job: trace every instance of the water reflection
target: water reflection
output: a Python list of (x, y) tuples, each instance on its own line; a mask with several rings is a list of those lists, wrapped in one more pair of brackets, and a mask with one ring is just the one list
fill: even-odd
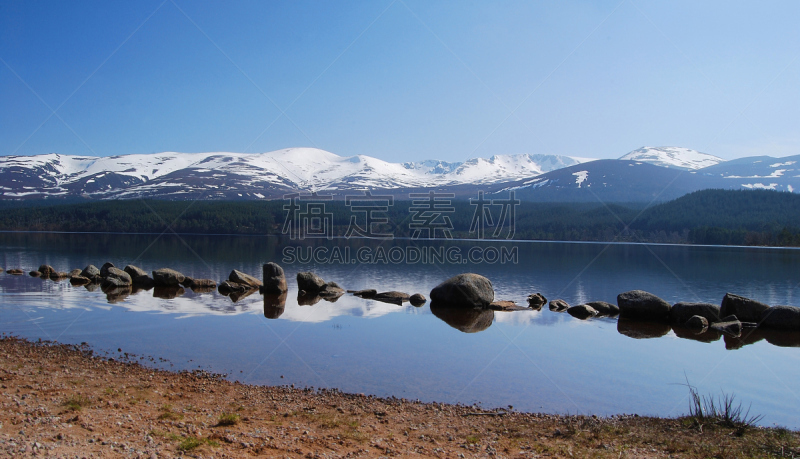
[(494, 311), (490, 309), (461, 308), (444, 306), (440, 306), (435, 303), (430, 303), (430, 310), (435, 316), (454, 328), (465, 333), (476, 333), (485, 330), (491, 326), (494, 319)]
[(625, 318), (619, 318), (617, 324), (617, 329), (620, 334), (636, 339), (647, 339), (663, 337), (669, 333), (671, 329), (670, 325), (666, 323), (643, 321)]
[(279, 295), (273, 294), (265, 294), (263, 299), (264, 307), (264, 317), (268, 319), (278, 319), (284, 312), (288, 295), (288, 291), (285, 291)]

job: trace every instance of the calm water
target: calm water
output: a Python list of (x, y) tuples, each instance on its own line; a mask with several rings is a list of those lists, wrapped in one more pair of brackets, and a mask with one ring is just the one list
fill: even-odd
[[(629, 326), (612, 319), (582, 321), (550, 311), (495, 312), (491, 326), (477, 333), (464, 333), (434, 315), (429, 307), (397, 306), (349, 296), (311, 306), (298, 306), (295, 273), (310, 270), (349, 289), (373, 288), (426, 294), (444, 279), (461, 272), (478, 272), (492, 280), (498, 298), (524, 304), (528, 293), (541, 292), (549, 299), (562, 298), (573, 304), (597, 299), (615, 303), (617, 293), (633, 289), (648, 290), (671, 302), (700, 301), (719, 303), (726, 292), (741, 294), (771, 304), (800, 304), (795, 296), (800, 280), (800, 251), (779, 249), (550, 243), (516, 243), (519, 263), (329, 263), (284, 261), (284, 247), (297, 245), (291, 241), (265, 237), (45, 234), (0, 234), (0, 267), (34, 269), (44, 262), (64, 271), (109, 261), (122, 268), (129, 262), (148, 270), (169, 266), (193, 277), (224, 280), (233, 268), (259, 276), (262, 263), (275, 260), (286, 269), (290, 289), (284, 310), (277, 319), (265, 318), (263, 297), (257, 293), (234, 301), (215, 292), (198, 294), (189, 290), (174, 299), (156, 298), (152, 289), (120, 298), (68, 284), (23, 276), (0, 275), (0, 331), (35, 339), (52, 339), (68, 343), (87, 342), (96, 349), (166, 358), (159, 366), (176, 369), (206, 368), (249, 383), (340, 388), (345, 391), (416, 399), (560, 413), (608, 414), (629, 413), (675, 416), (686, 413), (688, 405), (686, 378), (704, 394), (732, 393), (764, 418), (763, 424), (800, 427), (800, 336), (753, 334), (745, 341), (704, 334), (703, 341), (681, 338), (668, 328), (639, 331), (662, 336), (638, 340), (621, 333)], [(346, 249), (406, 247), (410, 242), (314, 241), (318, 247)], [(473, 242), (447, 245), (466, 254)], [(469, 322), (468, 316), (447, 320)], [(481, 248), (502, 246), (485, 242)]]

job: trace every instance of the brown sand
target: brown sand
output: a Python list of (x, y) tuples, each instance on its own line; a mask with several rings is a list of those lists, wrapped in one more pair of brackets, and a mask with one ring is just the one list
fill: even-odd
[(302, 458), (373, 457), (631, 457), (800, 457), (800, 434), (784, 429), (751, 428), (743, 430), (687, 419), (664, 419), (630, 416), (604, 418), (480, 410), (466, 406), (415, 402), (341, 393), (335, 390), (317, 390), (243, 385), (204, 372), (178, 373), (151, 369), (135, 364), (95, 357), (89, 347), (30, 342), (12, 337), (0, 338), (0, 373), (2, 413), (0, 417), (0, 457), (216, 457), (279, 457)]

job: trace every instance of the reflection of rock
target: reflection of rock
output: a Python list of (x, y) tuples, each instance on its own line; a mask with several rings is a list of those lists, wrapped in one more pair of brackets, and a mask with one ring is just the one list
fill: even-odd
[(570, 305), (566, 301), (562, 299), (556, 299), (549, 302), (549, 310), (557, 312), (563, 312), (569, 309)]
[(183, 281), (185, 276), (179, 272), (169, 268), (162, 268), (157, 270), (152, 271), (152, 276), (154, 281), (154, 285), (158, 287), (167, 287), (171, 286), (176, 287)]
[(601, 301), (592, 301), (585, 304), (591, 307), (597, 311), (598, 315), (603, 316), (607, 316), (611, 317), (615, 316), (619, 314), (619, 306), (607, 302)]
[(190, 288), (194, 291), (201, 289), (207, 289), (214, 290), (217, 286), (216, 282), (210, 279), (193, 279), (192, 284), (191, 282)]
[(669, 313), (671, 305), (662, 299), (651, 293), (640, 290), (633, 290), (618, 295), (617, 299), (617, 303), (620, 309), (620, 316), (625, 318), (652, 321), (667, 321), (669, 317)]
[(242, 299), (247, 297), (257, 292), (257, 289), (248, 289), (242, 292), (232, 292), (227, 296), (235, 303), (241, 300)]
[(694, 315), (687, 320), (683, 322), (685, 328), (701, 333), (707, 331), (709, 324), (708, 320), (704, 317), (699, 315)]
[(96, 282), (94, 282), (84, 285), (84, 288), (88, 291), (93, 292), (99, 289), (100, 289), (100, 284)]
[(723, 336), (720, 332), (706, 328), (702, 330), (695, 330), (681, 326), (673, 326), (673, 330), (676, 336), (680, 338), (693, 340), (708, 343), (717, 341)]
[(711, 329), (716, 330), (728, 336), (737, 337), (741, 335), (743, 327), (741, 322), (737, 318), (735, 315), (731, 315), (721, 319), (719, 320), (721, 321), (712, 323), (710, 326)]
[(285, 309), (285, 305), (288, 294), (289, 293), (285, 291), (280, 294), (264, 294), (264, 317), (268, 319), (277, 319), (282, 315)]
[(720, 306), (708, 303), (701, 303), (679, 302), (672, 306), (670, 310), (670, 321), (674, 324), (684, 325), (692, 316), (699, 316), (705, 318), (708, 323), (718, 322), (720, 318)]
[(280, 295), (288, 290), (288, 286), (283, 268), (277, 264), (272, 262), (270, 262), (263, 265), (262, 270), (262, 276), (263, 280), (262, 293)]
[(780, 305), (769, 308), (763, 311), (760, 320), (760, 325), (769, 328), (784, 330), (791, 330), (800, 331), (800, 308), (792, 306), (784, 306)]
[(388, 291), (375, 294), (370, 299), (383, 302), (392, 304), (401, 305), (404, 301), (408, 301), (410, 299), (410, 295), (406, 293), (402, 292), (394, 291)]
[(106, 294), (107, 300), (111, 304), (123, 301), (124, 299), (132, 293), (131, 286), (127, 285), (128, 286), (117, 286), (103, 287), (102, 291)]
[[(40, 277), (41, 275), (42, 274), (38, 271), (30, 271), (29, 274), (32, 277)], [(0, 272), (2, 272), (1, 270)]]
[(303, 306), (310, 306), (314, 305), (319, 302), (322, 298), (318, 295), (314, 294), (310, 294), (306, 292), (301, 290), (298, 294), (297, 301), (298, 305)]
[(536, 310), (540, 310), (547, 303), (547, 299), (540, 293), (536, 293), (528, 296), (527, 299), (529, 307)]
[(720, 313), (720, 317), (724, 316), (735, 315), (740, 321), (747, 322), (759, 322), (762, 313), (770, 306), (748, 298), (733, 294), (728, 293), (723, 297)]
[(54, 281), (59, 282), (65, 279), (69, 278), (69, 273), (65, 272), (52, 271), (49, 276), (50, 280)]
[(249, 290), (248, 286), (229, 281), (226, 280), (220, 283), (218, 287), (220, 294), (224, 295), (228, 295), (232, 293), (242, 293)]
[(154, 288), (154, 287), (151, 282), (150, 284), (145, 285), (139, 284), (134, 284), (132, 287), (132, 293), (135, 294), (141, 291), (148, 291)]
[(598, 311), (591, 306), (587, 304), (583, 304), (579, 305), (573, 306), (566, 310), (567, 313), (576, 318), (581, 320), (585, 320), (594, 317), (598, 315)]
[(785, 347), (800, 347), (800, 331), (794, 330), (787, 330), (766, 329), (760, 330), (762, 334), (769, 343), (776, 346)]
[(70, 284), (78, 286), (88, 284), (92, 281), (91, 280), (85, 277), (81, 276), (74, 276), (70, 278)]
[(419, 307), (423, 305), (427, 302), (427, 300), (425, 296), (419, 293), (414, 293), (409, 299), (410, 303), (415, 307)]
[(747, 345), (753, 344), (762, 340), (766, 337), (763, 332), (766, 330), (758, 329), (748, 329), (739, 336), (734, 336), (724, 335), (724, 340), (726, 349), (731, 350), (739, 349)]
[(637, 339), (657, 338), (667, 335), (671, 328), (669, 324), (665, 323), (622, 318), (622, 316), (618, 321), (617, 329), (619, 333), (632, 338)]
[(487, 308), (497, 311), (504, 311), (508, 312), (513, 311), (530, 310), (530, 308), (517, 305), (517, 304), (512, 301), (503, 300), (499, 301), (493, 301)]
[(325, 285), (325, 281), (320, 277), (313, 273), (309, 272), (299, 272), (296, 277), (299, 290), (305, 291), (314, 294), (318, 292)]
[(374, 297), (377, 293), (377, 290), (373, 289), (366, 289), (362, 290), (348, 290), (347, 292), (359, 297), (366, 298), (370, 298)]
[(430, 293), (432, 303), (437, 303), (443, 306), (460, 307), (469, 309), (476, 308), (486, 308), (494, 299), (494, 292), (491, 282), (486, 278), (477, 274), (471, 273), (465, 273), (457, 275), (446, 280), (435, 287)]
[(184, 288), (179, 286), (155, 286), (153, 290), (153, 297), (157, 298), (166, 299), (173, 299), (179, 296), (182, 296), (185, 292)]
[(454, 328), (466, 333), (473, 333), (482, 331), (486, 329), (491, 325), (494, 318), (494, 311), (490, 309), (484, 309), (457, 307), (441, 306), (433, 301), (430, 306), (431, 311), (435, 316)]
[(21, 269), (13, 268), (15, 269), (9, 269), (5, 272), (8, 274), (13, 275), (20, 275), (24, 274), (24, 271)]
[(333, 281), (325, 283), (322, 287), (316, 294), (329, 301), (334, 302), (346, 292), (340, 286)]
[(210, 287), (198, 286), (194, 284), (189, 288), (195, 293), (210, 293), (215, 291), (216, 290), (216, 286)]

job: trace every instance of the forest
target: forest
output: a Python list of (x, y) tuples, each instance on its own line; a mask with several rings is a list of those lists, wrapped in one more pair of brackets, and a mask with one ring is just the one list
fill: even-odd
[(437, 197), (415, 201), (392, 201), (376, 199), (355, 202), (314, 200), (222, 201), (113, 200), (54, 204), (46, 201), (0, 202), (0, 231), (147, 233), (158, 233), (279, 235), (309, 227), (309, 234), (316, 235), (317, 224), (326, 236), (410, 237), (542, 240), (669, 243), (763, 246), (800, 246), (800, 196), (790, 193), (765, 190), (702, 190), (671, 201), (648, 206), (641, 203), (585, 203), (521, 202), (511, 205), (498, 198), (492, 203), (490, 196), (484, 205), (474, 202)]

